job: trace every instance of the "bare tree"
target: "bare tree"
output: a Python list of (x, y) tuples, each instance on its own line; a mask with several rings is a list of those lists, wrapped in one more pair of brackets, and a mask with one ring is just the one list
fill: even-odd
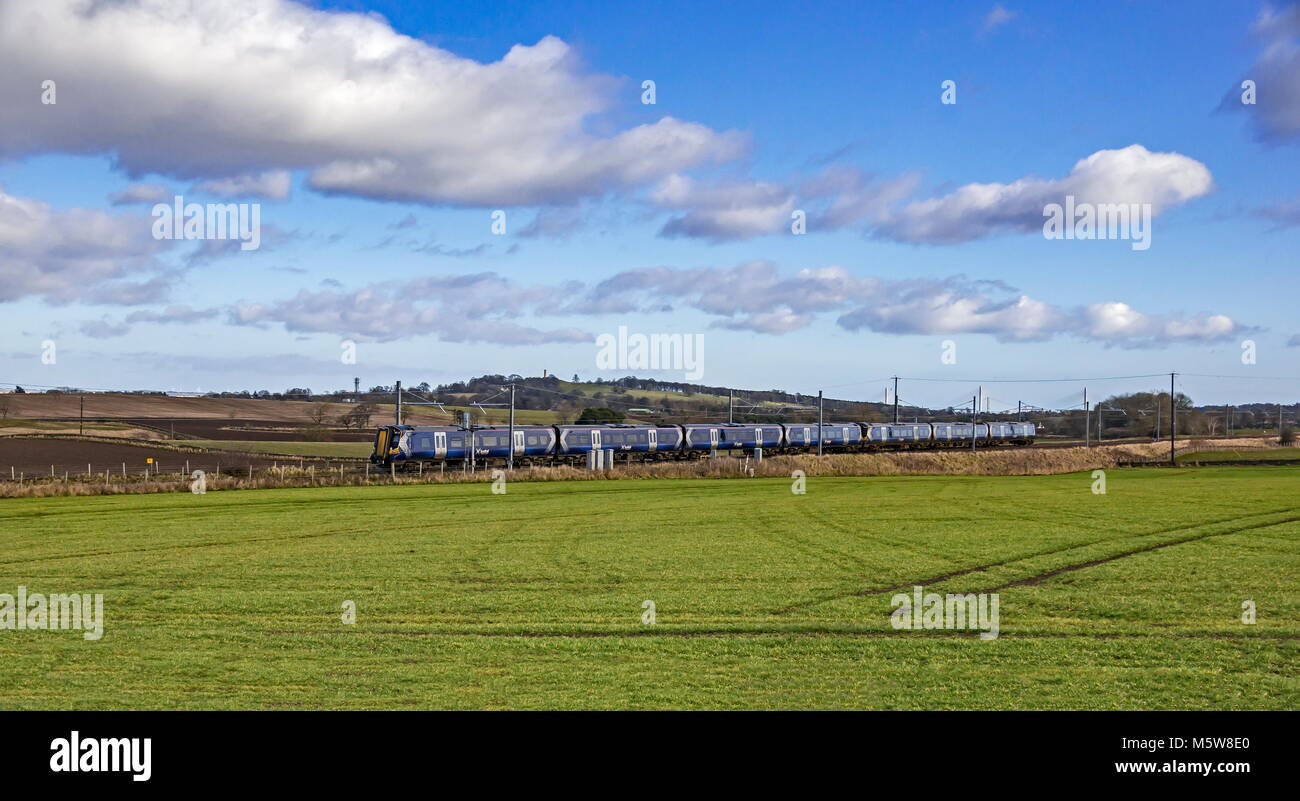
[(345, 427), (352, 427), (360, 430), (364, 429), (370, 425), (370, 418), (376, 413), (377, 409), (374, 405), (367, 402), (356, 404), (356, 405), (341, 418), (341, 421)]
[(7, 419), (10, 407), (9, 406), (9, 400), (7, 396), (3, 397), (0, 397), (0, 419)]

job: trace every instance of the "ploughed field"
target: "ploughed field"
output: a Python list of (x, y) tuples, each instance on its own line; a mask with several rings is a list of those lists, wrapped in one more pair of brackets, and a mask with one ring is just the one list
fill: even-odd
[[(32, 438), (17, 436), (0, 438), (0, 473), (5, 481), (12, 474), (25, 473), (27, 478), (50, 477), (52, 465), (56, 475), (61, 478), (65, 472), (75, 476), (86, 473), (88, 463), (91, 473), (101, 475), (109, 469), (115, 477), (120, 475), (125, 463), (125, 470), (131, 475), (144, 473), (147, 469), (168, 473), (179, 473), (185, 469), (213, 471), (219, 466), (223, 469), (245, 468), (251, 464), (255, 469), (271, 465), (276, 461), (272, 456), (250, 456), (220, 451), (189, 452), (161, 447), (145, 442), (133, 445), (130, 441), (114, 442), (80, 439)], [(176, 441), (174, 445), (189, 445), (183, 441)], [(153, 467), (147, 462), (149, 458), (155, 459)]]
[[(1300, 499), (1293, 467), (1226, 467), (1189, 470), (1112, 469), (1101, 495), (1091, 474), (1028, 476), (809, 477), (803, 496), (785, 479), (512, 483), (499, 495), (487, 484), (408, 485), (0, 500), (0, 593), (103, 593), (103, 637), (94, 642), (71, 630), (0, 630), (1, 708), (803, 708), (1295, 708), (1300, 705)], [(986, 641), (972, 628), (897, 629), (890, 623), (896, 597), (917, 585), (925, 592), (998, 595), (998, 637)], [(1246, 601), (1256, 610), (1253, 625), (1242, 621)], [(355, 623), (343, 623), (347, 602), (355, 603)]]

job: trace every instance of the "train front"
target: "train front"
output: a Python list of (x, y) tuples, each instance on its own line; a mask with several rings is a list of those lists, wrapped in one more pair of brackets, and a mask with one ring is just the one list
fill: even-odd
[(394, 426), (386, 426), (378, 429), (375, 437), (374, 448), (369, 458), (371, 463), (387, 467), (394, 459), (400, 459), (401, 452), (400, 447), (404, 427)]

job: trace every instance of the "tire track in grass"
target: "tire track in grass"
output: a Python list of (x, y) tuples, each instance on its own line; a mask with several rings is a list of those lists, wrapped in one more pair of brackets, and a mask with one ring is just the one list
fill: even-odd
[[(904, 582), (896, 585), (847, 592), (773, 610), (768, 614), (781, 615), (806, 609), (833, 601), (896, 592), (918, 585), (925, 586), (1027, 560), (1092, 546), (1107, 542), (1120, 542), (1220, 524), (1242, 519), (1240, 515), (1220, 520), (1177, 525), (1146, 532), (1073, 544), (1038, 552), (1013, 556), (999, 561), (956, 570), (925, 579)], [(1221, 536), (1243, 531), (1300, 521), (1300, 516), (1279, 521), (1269, 521), (1251, 524), (1237, 529), (1210, 533), (1154, 545), (1104, 558), (1058, 568), (1040, 574), (1044, 579), (1059, 572), (1069, 572), (1066, 568), (1075, 570), (1135, 554), (1214, 536)], [(1258, 513), (1248, 517), (1257, 517), (1298, 511), (1295, 506)], [(991, 592), (1008, 586), (1020, 586), (1018, 581), (982, 592)]]
[(1255, 523), (1231, 530), (1207, 533), (1168, 542), (1160, 543), (1109, 556), (1052, 569), (1036, 575), (1006, 583), (986, 590), (976, 591), (986, 593), (1019, 586), (1033, 586), (1061, 574), (1077, 571), (1134, 556), (1178, 545), (1265, 528), (1300, 522), (1300, 516), (1275, 521)]

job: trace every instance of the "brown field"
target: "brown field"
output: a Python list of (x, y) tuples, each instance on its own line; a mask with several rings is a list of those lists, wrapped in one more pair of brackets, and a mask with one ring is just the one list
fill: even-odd
[[(24, 394), (5, 394), (9, 418), (77, 420), (81, 415), (81, 401), (84, 397), (84, 415), (86, 419), (131, 419), (252, 421), (303, 424), (309, 422), (311, 410), (322, 403), (315, 402), (230, 398), (196, 398), (103, 393), (69, 394), (28, 393)], [(413, 422), (446, 421), (445, 417), (428, 415), (418, 408), (404, 408), (403, 415)], [(329, 408), (329, 418), (336, 418), (353, 408), (349, 403), (323, 403)], [(393, 417), (393, 404), (381, 405), (373, 420), (376, 425)]]
[(88, 463), (91, 473), (102, 473), (107, 469), (120, 476), (125, 462), (128, 474), (143, 473), (151, 457), (163, 472), (181, 472), (189, 464), (190, 468), (214, 471), (219, 463), (223, 469), (269, 466), (277, 461), (274, 457), (238, 454), (230, 452), (192, 452), (157, 444), (134, 444), (101, 440), (50, 438), (4, 437), (0, 439), (0, 470), (7, 481), (11, 472), (26, 473), (27, 477), (49, 476), (52, 464), (57, 477), (67, 472), (73, 475), (86, 473)]

